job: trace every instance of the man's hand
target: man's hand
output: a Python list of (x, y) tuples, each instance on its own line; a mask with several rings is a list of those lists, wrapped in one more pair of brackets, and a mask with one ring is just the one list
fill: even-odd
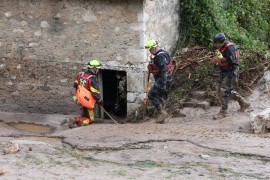
[(155, 80), (154, 86), (160, 89), (165, 90), (166, 90), (166, 83), (165, 85), (161, 84), (156, 81)]
[(78, 101), (77, 97), (75, 96), (73, 96), (72, 99), (76, 104), (80, 104)]
[(103, 102), (101, 98), (98, 102), (97, 100), (96, 103), (100, 106), (104, 105), (103, 104)]
[(239, 66), (234, 66), (232, 73), (233, 73), (233, 85), (235, 88), (238, 87), (238, 83), (239, 71)]
[(237, 78), (238, 78), (239, 72), (239, 66), (234, 66), (233, 73), (233, 75)]

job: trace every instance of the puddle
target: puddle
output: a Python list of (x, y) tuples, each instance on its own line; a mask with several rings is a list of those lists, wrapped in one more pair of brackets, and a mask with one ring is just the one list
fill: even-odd
[(39, 125), (30, 124), (22, 123), (17, 123), (19, 124), (14, 124), (13, 127), (19, 130), (21, 130), (33, 133), (51, 133), (53, 131), (51, 127), (47, 126)]

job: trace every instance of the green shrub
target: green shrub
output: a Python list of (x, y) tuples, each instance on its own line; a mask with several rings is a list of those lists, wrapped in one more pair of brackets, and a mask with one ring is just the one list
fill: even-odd
[(196, 45), (203, 45), (212, 48), (212, 37), (219, 32), (224, 32), (228, 38), (230, 40), (235, 43), (241, 48), (256, 48), (262, 51), (269, 49), (270, 43), (269, 41), (270, 37), (269, 16), (270, 18), (270, 0), (256, 0), (258, 1), (250, 0), (180, 0), (180, 34), (179, 47), (184, 47)]

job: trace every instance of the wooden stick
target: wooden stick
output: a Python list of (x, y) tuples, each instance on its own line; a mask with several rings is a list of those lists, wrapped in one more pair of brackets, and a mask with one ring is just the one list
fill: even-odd
[(108, 112), (103, 108), (105, 107), (100, 106), (100, 107), (111, 119), (112, 120), (113, 120), (115, 124), (119, 124)]
[(150, 71), (148, 71), (147, 79), (146, 80), (145, 95), (144, 101), (143, 104), (144, 102), (143, 107), (143, 121), (145, 118), (145, 116), (147, 108), (148, 95), (150, 84), (149, 86), (150, 75)]

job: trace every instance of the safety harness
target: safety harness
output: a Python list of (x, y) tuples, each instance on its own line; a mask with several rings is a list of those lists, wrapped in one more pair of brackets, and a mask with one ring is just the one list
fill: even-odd
[[(165, 58), (167, 62), (167, 68), (169, 73), (170, 73), (174, 70), (173, 69), (172, 61), (169, 55), (166, 51), (162, 51), (158, 53), (157, 52), (156, 56), (163, 54), (164, 54)], [(154, 63), (154, 59), (151, 59), (150, 64), (149, 62), (148, 68), (149, 72), (153, 74), (154, 75), (158, 74), (160, 71), (160, 70), (156, 64)]]
[(218, 59), (217, 65), (218, 63), (219, 68), (223, 70), (224, 69), (229, 70), (233, 69), (233, 67), (230, 61), (224, 56), (226, 54), (224, 54), (228, 47), (233, 46), (235, 46), (235, 51), (236, 57), (238, 64), (240, 61), (240, 54), (239, 49), (234, 45), (236, 44), (230, 43), (226, 44), (221, 50), (220, 48), (220, 52), (221, 52), (223, 57), (221, 58), (214, 57), (214, 61), (217, 61)]

